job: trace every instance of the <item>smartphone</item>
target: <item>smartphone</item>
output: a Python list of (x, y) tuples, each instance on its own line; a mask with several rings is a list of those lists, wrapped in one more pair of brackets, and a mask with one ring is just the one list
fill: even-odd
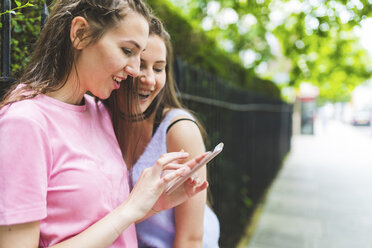
[(178, 179), (173, 183), (166, 189), (166, 193), (170, 194), (171, 193), (178, 187), (181, 185), (199, 169), (205, 164), (209, 162), (222, 151), (224, 144), (221, 142), (216, 146), (212, 152), (210, 151), (207, 155), (186, 174)]

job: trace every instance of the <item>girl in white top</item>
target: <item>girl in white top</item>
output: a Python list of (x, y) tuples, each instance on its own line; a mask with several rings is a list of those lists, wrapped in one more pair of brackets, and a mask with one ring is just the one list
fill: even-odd
[[(172, 68), (173, 60), (172, 49), (169, 35), (164, 29), (160, 21), (155, 17), (151, 19), (149, 39), (145, 50), (141, 55), (141, 67), (137, 82), (132, 89), (128, 87), (121, 88), (108, 99), (108, 106), (121, 106), (123, 110), (128, 109), (123, 99), (127, 98), (128, 94), (134, 93), (140, 103), (139, 110), (135, 109), (128, 113), (144, 113), (140, 115), (131, 115), (117, 108), (113, 112), (114, 124), (118, 140), (129, 168), (131, 168), (133, 184), (140, 178), (140, 173), (147, 168), (149, 163), (153, 163), (155, 158), (165, 152), (171, 152), (183, 149), (191, 155), (186, 161), (204, 152), (205, 148), (200, 129), (200, 125), (196, 120), (179, 102), (176, 96), (175, 84), (172, 75)], [(173, 209), (161, 212), (136, 226), (139, 243), (139, 247), (167, 248), (176, 247), (218, 247), (219, 231), (219, 223), (217, 217), (206, 204), (206, 191), (203, 192)], [(202, 182), (206, 179), (206, 167), (204, 166), (193, 176)]]

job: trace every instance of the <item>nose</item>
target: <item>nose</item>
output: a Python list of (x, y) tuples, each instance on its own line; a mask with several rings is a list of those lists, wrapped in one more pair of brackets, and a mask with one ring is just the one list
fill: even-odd
[(133, 57), (129, 60), (127, 65), (124, 67), (124, 71), (129, 75), (133, 77), (137, 77), (139, 75), (140, 69), (140, 57), (138, 56), (134, 56), (136, 57)]
[(141, 82), (152, 86), (155, 85), (155, 76), (153, 71), (152, 68), (148, 68), (141, 70), (141, 71), (139, 76), (141, 81)]

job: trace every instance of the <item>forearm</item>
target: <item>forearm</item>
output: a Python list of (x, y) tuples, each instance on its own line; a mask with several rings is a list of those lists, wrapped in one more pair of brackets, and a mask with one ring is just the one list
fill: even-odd
[[(102, 248), (107, 247), (114, 242), (127, 227), (135, 221), (132, 217), (136, 215), (130, 212), (128, 207), (123, 204), (117, 208), (100, 220), (85, 230), (75, 236), (53, 246), (50, 248)], [(25, 248), (38, 247), (40, 232), (40, 222), (30, 222), (32, 223), (19, 224), (7, 226), (0, 226), (0, 248), (14, 247), (21, 248)]]
[(130, 225), (136, 221), (135, 215), (131, 209), (124, 203), (103, 218), (79, 234), (71, 238), (53, 246), (50, 248), (63, 248), (67, 247), (72, 248), (100, 248), (107, 247), (113, 243)]
[(177, 207), (175, 209), (176, 235), (175, 233), (174, 247), (179, 248), (198, 247), (202, 247), (203, 242), (204, 224), (205, 196), (206, 198), (204, 191), (198, 195)]
[(188, 235), (187, 236), (183, 235), (176, 235), (173, 246), (173, 248), (202, 248), (203, 246), (203, 235), (192, 236)]
[[(177, 248), (198, 247), (202, 247), (203, 235), (204, 234), (203, 217), (204, 216), (203, 211), (197, 210), (194, 214), (187, 211), (182, 211), (181, 213), (176, 209), (175, 213), (176, 221), (176, 231), (174, 243), (173, 247)], [(204, 209), (204, 206), (199, 208)]]
[(158, 211), (156, 209), (155, 211), (153, 207), (152, 210), (149, 211), (144, 217), (140, 219), (135, 222), (136, 224), (141, 222), (155, 215), (156, 214), (161, 212), (163, 210)]

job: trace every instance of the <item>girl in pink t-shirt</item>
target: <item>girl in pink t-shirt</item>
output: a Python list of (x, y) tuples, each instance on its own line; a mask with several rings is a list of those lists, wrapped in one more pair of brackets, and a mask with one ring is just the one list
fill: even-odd
[[(154, 212), (174, 207), (207, 187), (207, 182), (198, 183), (190, 179), (177, 192), (167, 195), (164, 191), (170, 182), (183, 174), (205, 155), (200, 156), (181, 166), (177, 161), (187, 157), (188, 153), (176, 152), (162, 155), (153, 166), (144, 170), (130, 194), (128, 184), (128, 173), (114, 133), (110, 114), (100, 101), (84, 93), (88, 92), (101, 99), (107, 99), (113, 90), (118, 89), (128, 76), (136, 77), (139, 71), (140, 54), (146, 46), (149, 30), (149, 13), (145, 5), (138, 0), (60, 0), (53, 6), (53, 11), (38, 40), (30, 63), (18, 85), (8, 93), (0, 107), (0, 247), (137, 247), (136, 235), (133, 224), (151, 216)], [(124, 101), (133, 102), (130, 97)], [(171, 172), (162, 174), (165, 169)]]

